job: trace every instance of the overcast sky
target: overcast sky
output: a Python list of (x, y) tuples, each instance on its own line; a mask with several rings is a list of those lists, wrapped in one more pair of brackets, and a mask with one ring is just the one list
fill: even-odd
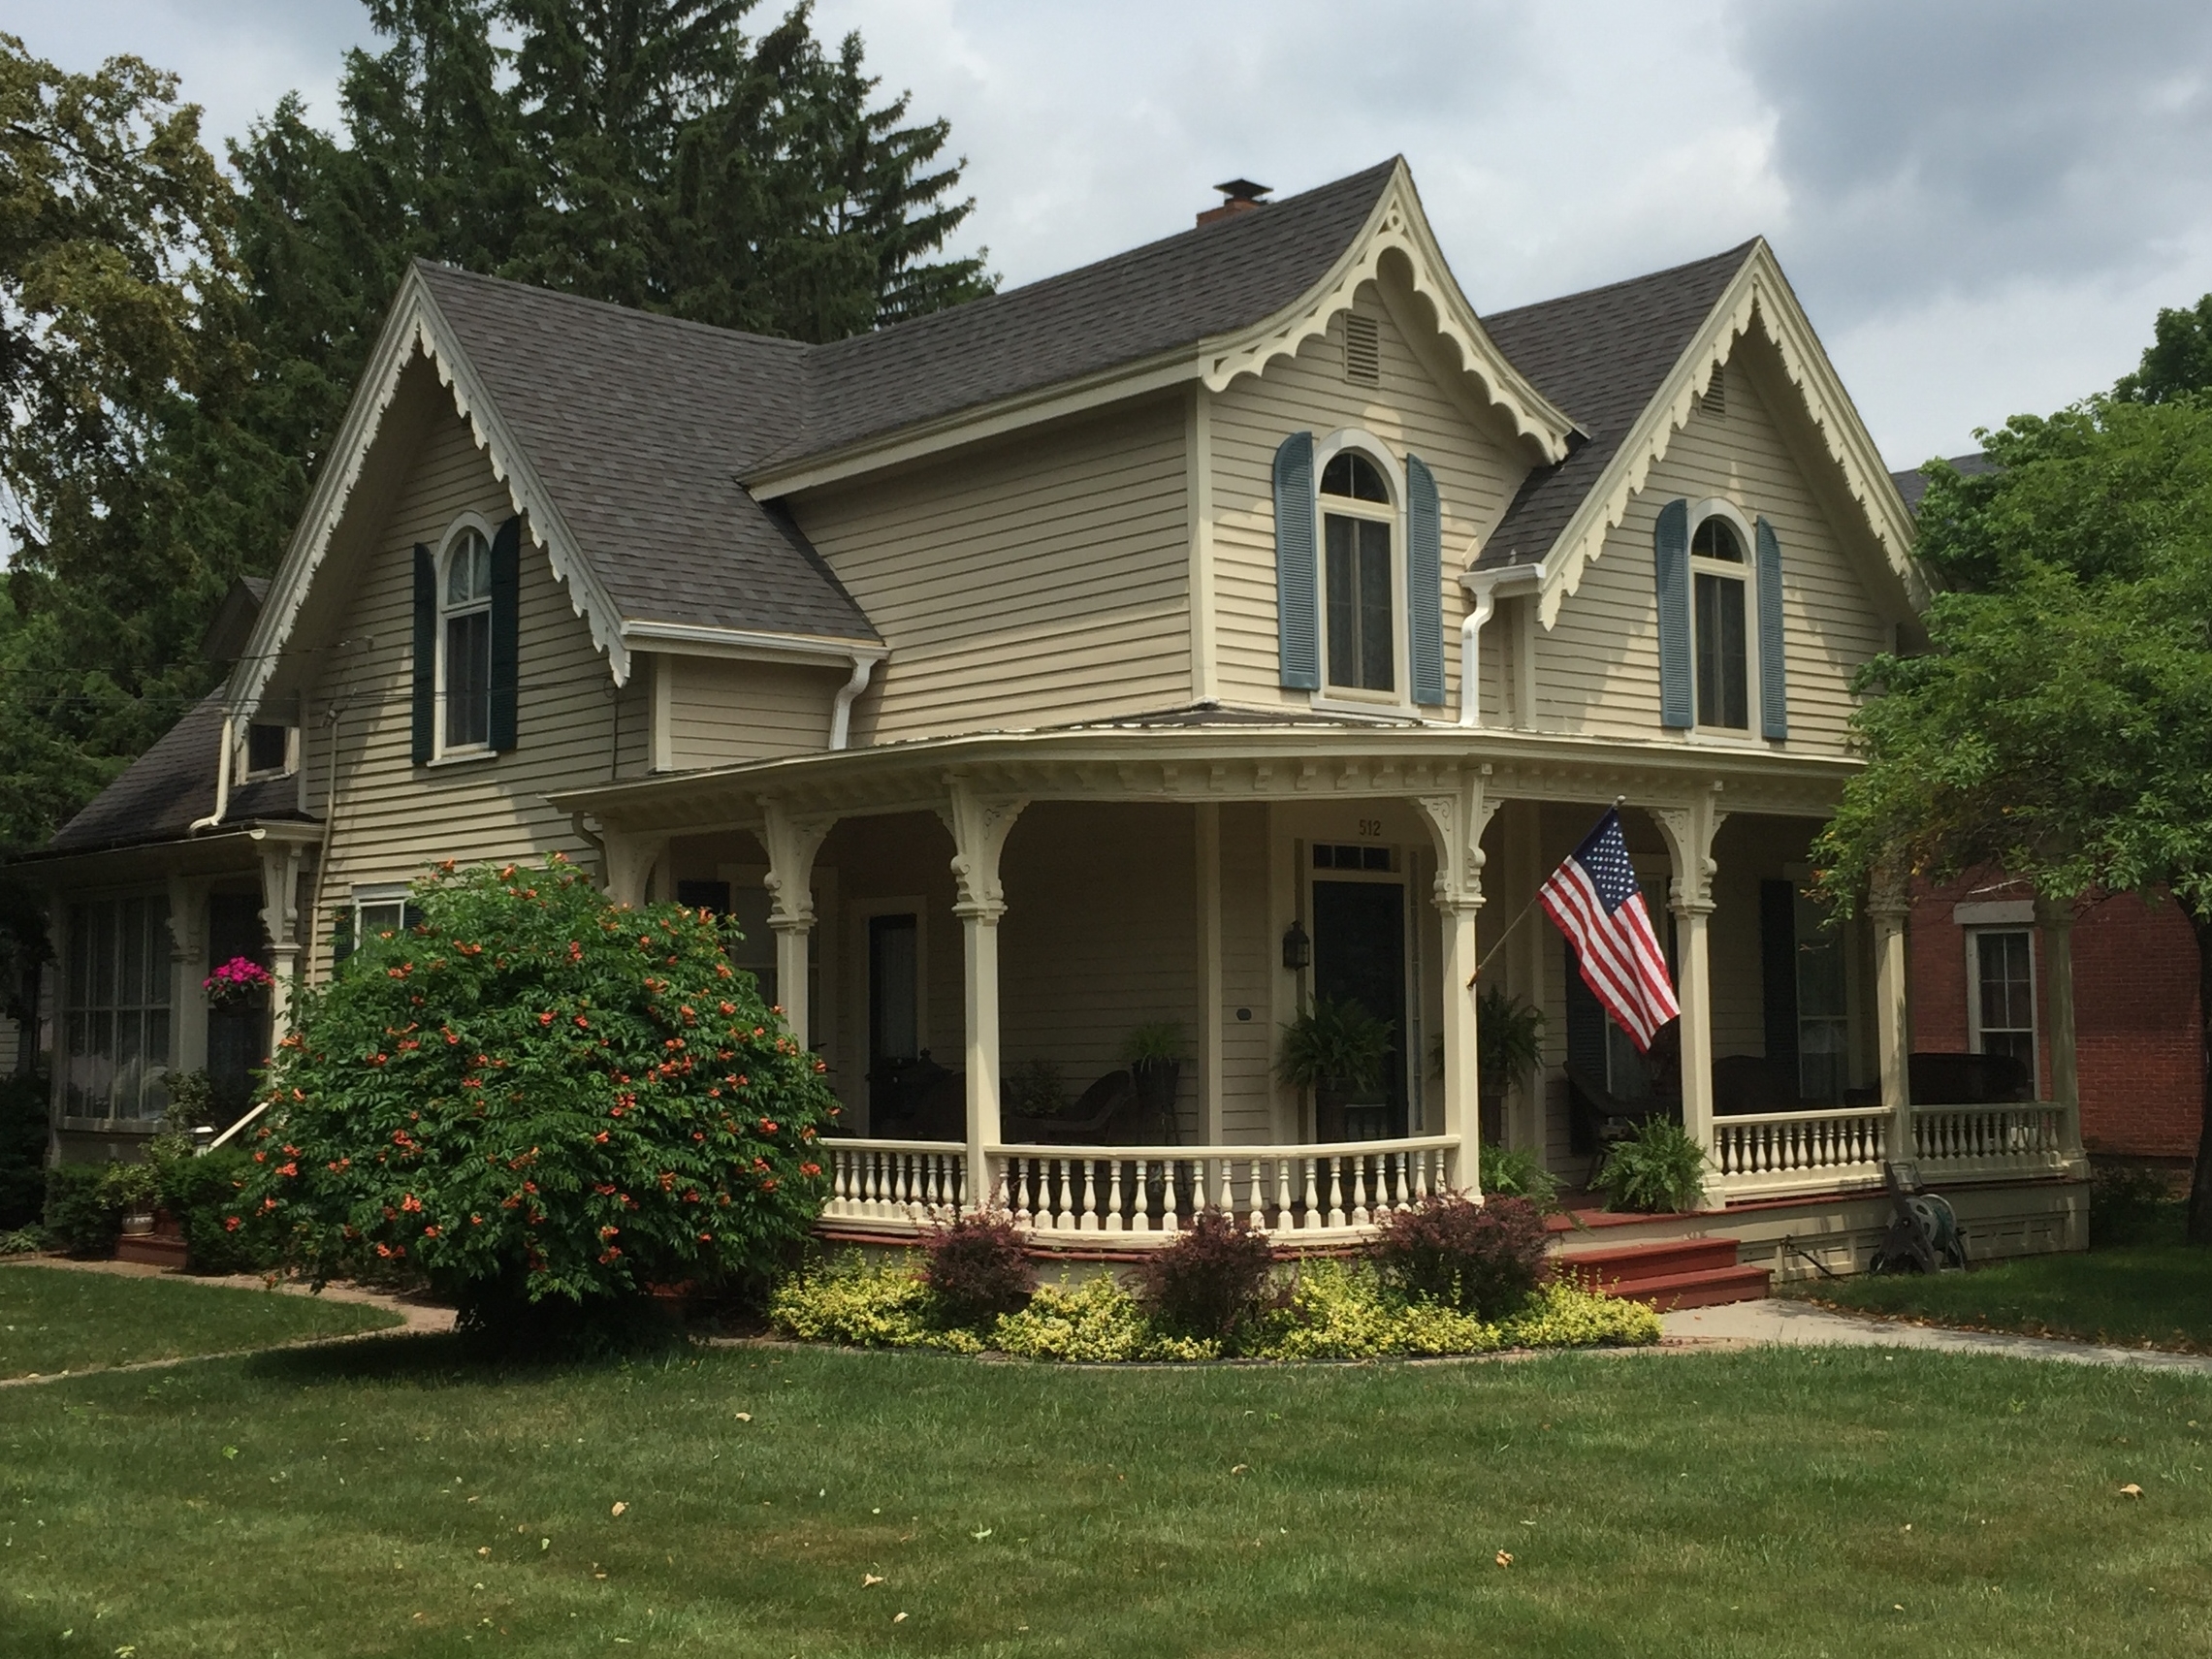
[[(969, 238), (1010, 285), (1183, 228), (1218, 179), (1244, 175), (1290, 193), (1404, 152), (1454, 269), (1479, 310), (1498, 309), (1694, 258), (1761, 233), (1769, 237), (1892, 465), (1969, 449), (1975, 426), (2066, 404), (2132, 367), (2157, 311), (2212, 290), (2212, 6), (2153, 0), (2060, 5), (2043, 0), (1692, 0), (1531, 7), (1523, 0), (1418, 0), (1352, 6), (1304, 0), (818, 0), (821, 32), (859, 28), (886, 89), (911, 88), (917, 113), (947, 115), (977, 206)], [(0, 25), (73, 69), (128, 49), (177, 72), (215, 134), (235, 134), (293, 87), (329, 125), (341, 48), (370, 37), (357, 0), (0, 0)]]

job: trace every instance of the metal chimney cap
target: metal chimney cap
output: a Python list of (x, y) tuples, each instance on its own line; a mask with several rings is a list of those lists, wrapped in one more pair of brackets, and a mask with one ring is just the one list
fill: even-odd
[(1258, 203), (1261, 199), (1271, 193), (1272, 187), (1243, 178), (1236, 178), (1212, 186), (1229, 200)]

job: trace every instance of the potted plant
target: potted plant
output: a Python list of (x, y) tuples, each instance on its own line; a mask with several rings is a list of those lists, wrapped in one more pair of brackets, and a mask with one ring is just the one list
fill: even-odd
[(219, 966), (202, 982), (210, 1008), (222, 1009), (247, 1005), (266, 993), (273, 981), (272, 973), (248, 957), (237, 956)]
[(1138, 1025), (1125, 1038), (1124, 1055), (1130, 1066), (1142, 1116), (1159, 1127), (1163, 1144), (1179, 1144), (1175, 1108), (1184, 1035), (1181, 1024), (1166, 1021)]
[(1500, 986), (1487, 986), (1477, 999), (1478, 1085), (1482, 1139), (1494, 1144), (1503, 1141), (1504, 1096), (1517, 1079), (1525, 1078), (1542, 1061), (1546, 1020), (1542, 1009), (1520, 1000)]
[(1286, 1025), (1276, 1071), (1282, 1082), (1314, 1092), (1316, 1139), (1325, 1142), (1343, 1139), (1346, 1123), (1345, 1108), (1352, 1097), (1377, 1090), (1384, 1081), (1395, 1027), (1353, 1001), (1317, 998), (1313, 1006)]

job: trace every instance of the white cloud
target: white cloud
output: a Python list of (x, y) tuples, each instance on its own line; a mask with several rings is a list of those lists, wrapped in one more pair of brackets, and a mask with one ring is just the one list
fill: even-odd
[[(915, 117), (948, 116), (978, 209), (962, 237), (1011, 282), (1042, 276), (1187, 227), (1216, 180), (1243, 174), (1292, 192), (1405, 152), (1446, 250), (1479, 308), (1496, 309), (1702, 256), (1762, 232), (1771, 238), (1887, 455), (1902, 463), (1967, 448), (1973, 426), (2077, 399), (2132, 366), (2159, 305), (2187, 303), (2212, 287), (2212, 11), (2168, 0), (2092, 8), (2049, 0), (1686, 0), (1662, 8), (1622, 0), (1533, 8), (1513, 0), (1385, 0), (1353, 9), (1322, 0), (1125, 0), (1111, 8), (1041, 0), (818, 0), (817, 27), (827, 37), (857, 26), (886, 90), (912, 89)], [(330, 121), (342, 46), (369, 39), (365, 13), (349, 0), (0, 0), (0, 25), (75, 68), (125, 49), (179, 70), (215, 134), (236, 134), (294, 86)], [(754, 27), (781, 14), (784, 0), (763, 0)]]

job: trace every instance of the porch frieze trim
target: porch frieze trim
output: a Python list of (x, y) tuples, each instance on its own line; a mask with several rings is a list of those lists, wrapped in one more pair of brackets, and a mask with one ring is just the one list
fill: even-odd
[[(1411, 799), (1459, 791), (1473, 767), (1483, 769), (1485, 799), (1600, 805), (1619, 796), (1650, 811), (1681, 810), (1699, 802), (1715, 782), (1715, 755), (1525, 734), (1490, 734), (1472, 750), (1463, 736), (1423, 731), (1334, 733), (1325, 748), (1309, 734), (1274, 730), (1174, 732), (1012, 734), (817, 754), (562, 792), (551, 798), (563, 811), (592, 814), (614, 830), (710, 833), (705, 827), (756, 828), (772, 796), (796, 816), (813, 818), (942, 811), (950, 771), (978, 795), (1011, 800), (1161, 801)], [(1858, 762), (1843, 758), (1752, 754), (1725, 772), (1731, 812), (1826, 818)]]

